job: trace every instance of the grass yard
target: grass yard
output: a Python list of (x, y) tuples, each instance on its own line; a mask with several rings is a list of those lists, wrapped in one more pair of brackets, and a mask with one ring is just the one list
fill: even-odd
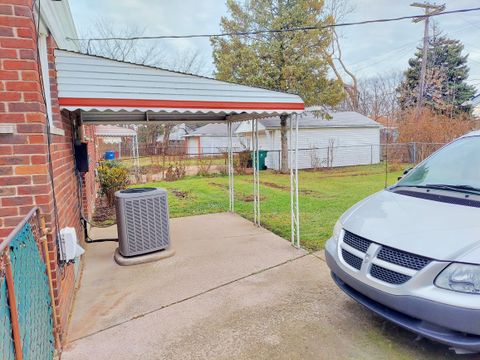
[[(200, 162), (197, 156), (167, 156), (165, 160), (165, 166), (174, 165), (179, 162), (186, 166), (192, 166), (199, 165)], [(139, 164), (141, 167), (159, 165), (163, 165), (163, 160), (162, 156), (158, 155), (159, 156), (145, 156), (139, 157)], [(210, 156), (212, 157), (202, 156), (201, 158), (201, 162), (204, 163), (211, 161), (212, 165), (226, 165), (226, 160), (223, 156), (219, 155), (220, 156)], [(126, 157), (121, 159), (122, 164), (128, 167), (134, 167), (134, 162), (133, 158)]]
[[(312, 250), (319, 250), (323, 248), (325, 242), (331, 235), (332, 228), (340, 215), (352, 205), (367, 196), (384, 188), (385, 176), (385, 169), (383, 164), (368, 166), (361, 166), (319, 171), (303, 171), (299, 172), (300, 217), (301, 225), (300, 230), (302, 247)], [(224, 176), (214, 177), (188, 177), (184, 179), (172, 182), (153, 182), (145, 185), (165, 188), (169, 190), (170, 217), (176, 217), (228, 211), (228, 177)], [(289, 175), (283, 175), (265, 171), (260, 174), (261, 188), (261, 221), (263, 226), (286, 239), (290, 239), (290, 200)], [(235, 176), (235, 211), (248, 219), (253, 219), (252, 175)], [(393, 184), (401, 173), (401, 167), (397, 167), (388, 173), (388, 184)]]

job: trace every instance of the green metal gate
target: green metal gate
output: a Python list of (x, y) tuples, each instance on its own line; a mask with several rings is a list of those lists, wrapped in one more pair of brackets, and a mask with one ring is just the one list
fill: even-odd
[(0, 246), (1, 263), (0, 270), (0, 337), (0, 355), (1, 359), (49, 360), (53, 359), (55, 347), (51, 297), (46, 265), (42, 253), (40, 240), (41, 234), (38, 209), (33, 209), (29, 214), (4, 241)]

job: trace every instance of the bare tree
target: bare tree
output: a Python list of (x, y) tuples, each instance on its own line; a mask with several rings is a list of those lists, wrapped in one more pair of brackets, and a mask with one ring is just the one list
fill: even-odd
[[(145, 28), (124, 25), (120, 26), (116, 26), (105, 18), (98, 18), (93, 24), (88, 33), (84, 34), (84, 38), (90, 39), (94, 38), (101, 39), (109, 38), (112, 40), (85, 40), (80, 42), (81, 50), (86, 53), (97, 55), (121, 61), (126, 61), (138, 64), (162, 67), (170, 70), (194, 74), (204, 74), (205, 64), (205, 60), (201, 54), (195, 50), (188, 50), (178, 51), (174, 56), (166, 57), (166, 50), (159, 41), (153, 40), (124, 40), (129, 38), (142, 37), (145, 33)], [(165, 125), (149, 124), (141, 128), (142, 137), (146, 144), (154, 147), (156, 153), (156, 144), (158, 136), (163, 134), (162, 148), (162, 154), (166, 154), (168, 150), (170, 133), (173, 125), (169, 124)]]
[(402, 80), (402, 74), (399, 72), (393, 72), (383, 75), (379, 75), (374, 77), (359, 81), (358, 86), (358, 91), (359, 105), (356, 111), (375, 120), (378, 120), (382, 118), (395, 119), (397, 116), (399, 108), (398, 103), (398, 94), (396, 90)]
[[(205, 59), (198, 51), (189, 49), (178, 51), (172, 57), (171, 52), (167, 55), (167, 49), (157, 40), (124, 40), (130, 38), (140, 37), (145, 34), (145, 28), (125, 25), (121, 26), (116, 26), (105, 18), (98, 18), (91, 27), (89, 32), (83, 35), (84, 38), (93, 40), (84, 40), (80, 42), (81, 50), (86, 53), (107, 57), (115, 60), (132, 62), (138, 64), (162, 67), (170, 70), (196, 74), (203, 74), (205, 70)], [(94, 40), (97, 39), (105, 39), (108, 38), (112, 40)]]
[(81, 50), (86, 53), (102, 56), (121, 61), (127, 61), (147, 65), (156, 65), (162, 62), (164, 57), (162, 49), (153, 43), (148, 44), (139, 40), (122, 40), (119, 38), (129, 38), (143, 36), (146, 30), (136, 26), (116, 26), (105, 18), (101, 17), (94, 21), (90, 29), (83, 37), (89, 39), (94, 39), (115, 38), (111, 40), (84, 40), (80, 42)]
[[(359, 103), (359, 99), (358, 82), (357, 78), (351, 70), (347, 66), (344, 60), (340, 44), (340, 37), (335, 27), (330, 28), (332, 39), (331, 47), (324, 54), (330, 67), (337, 78), (343, 85), (344, 90), (347, 96), (346, 99), (350, 109), (354, 111), (358, 111)], [(326, 9), (327, 13), (331, 18), (331, 22), (336, 23), (341, 22), (347, 15), (354, 11), (354, 7), (350, 4), (349, 0), (329, 0), (326, 4)]]

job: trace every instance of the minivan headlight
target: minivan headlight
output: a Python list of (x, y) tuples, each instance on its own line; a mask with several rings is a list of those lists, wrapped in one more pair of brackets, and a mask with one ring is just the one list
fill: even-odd
[(438, 287), (459, 292), (475, 294), (480, 294), (480, 266), (467, 264), (454, 263), (450, 265), (439, 274), (435, 281), (435, 285)]
[(342, 225), (340, 221), (341, 220), (338, 220), (335, 225), (333, 229), (333, 233), (332, 238), (336, 241), (334, 242), (338, 242), (342, 229)]

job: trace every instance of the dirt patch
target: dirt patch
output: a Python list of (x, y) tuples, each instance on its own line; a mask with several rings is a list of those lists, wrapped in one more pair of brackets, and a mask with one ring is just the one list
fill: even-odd
[(175, 190), (171, 190), (172, 194), (174, 194), (177, 198), (184, 199), (188, 198), (190, 195), (190, 193), (185, 191), (182, 191), (174, 189)]
[[(323, 198), (328, 197), (328, 194), (322, 193), (314, 190), (304, 189), (299, 189), (299, 193), (303, 195), (309, 196), (317, 198)], [(261, 182), (261, 184), (267, 187), (278, 189), (286, 191), (290, 191), (290, 187), (274, 183), (268, 182)]]
[[(253, 195), (249, 195), (241, 197), (240, 196), (240, 200), (246, 202), (253, 202), (254, 200), (254, 199)], [(261, 195), (260, 197), (260, 201), (264, 201), (266, 198), (266, 197)]]
[(209, 182), (208, 185), (209, 185), (220, 188), (226, 190), (228, 190), (228, 185), (216, 183), (214, 182)]
[(284, 190), (288, 190), (291, 188), (286, 186), (285, 186), (270, 182), (261, 182), (262, 185), (272, 188)]

